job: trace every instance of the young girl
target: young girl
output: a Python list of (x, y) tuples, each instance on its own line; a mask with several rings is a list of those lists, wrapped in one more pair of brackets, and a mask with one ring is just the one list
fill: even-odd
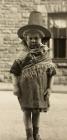
[(25, 26), (20, 28), (18, 31), (18, 36), (23, 40), (28, 52), (24, 59), (17, 59), (12, 66), (10, 71), (13, 75), (14, 83), (14, 93), (18, 98), (22, 111), (23, 109), (24, 119), (25, 128), (26, 132), (27, 140), (39, 140), (41, 139), (39, 133), (39, 128), (40, 114), (42, 111), (47, 112), (48, 109), (50, 105), (49, 100), (49, 95), (51, 88), (51, 84), (53, 77), (56, 73), (54, 65), (49, 57), (49, 48), (45, 46), (47, 45), (41, 44), (44, 42), (46, 43), (50, 38), (51, 36), (49, 31), (44, 27), (43, 26), (43, 21), (42, 16), (40, 12), (33, 11), (30, 15), (28, 25)]

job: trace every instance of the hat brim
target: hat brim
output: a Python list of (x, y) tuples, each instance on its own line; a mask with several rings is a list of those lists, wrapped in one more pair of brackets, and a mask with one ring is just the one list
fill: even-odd
[(49, 30), (46, 28), (39, 25), (28, 25), (21, 27), (18, 31), (17, 33), (20, 39), (23, 39), (23, 33), (28, 30), (33, 30), (31, 29), (35, 30), (39, 30), (43, 32), (44, 36), (43, 35), (43, 39), (46, 43), (51, 37), (51, 34)]

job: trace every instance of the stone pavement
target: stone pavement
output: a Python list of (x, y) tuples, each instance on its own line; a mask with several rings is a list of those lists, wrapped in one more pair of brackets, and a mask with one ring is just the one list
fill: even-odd
[[(46, 113), (41, 113), (40, 128), (40, 133), (43, 140), (67, 140), (67, 94), (60, 94), (52, 93), (50, 97), (50, 100), (51, 106), (48, 112)], [(25, 132), (23, 120), (23, 114), (20, 108), (20, 106), (16, 97), (16, 96), (13, 95), (12, 91), (0, 91), (0, 140), (25, 140)]]

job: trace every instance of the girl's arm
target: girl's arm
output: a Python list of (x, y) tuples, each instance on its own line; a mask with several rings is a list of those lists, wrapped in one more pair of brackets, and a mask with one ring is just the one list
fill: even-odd
[(13, 87), (13, 91), (14, 95), (19, 96), (20, 96), (20, 92), (19, 81), (19, 76), (12, 75)]

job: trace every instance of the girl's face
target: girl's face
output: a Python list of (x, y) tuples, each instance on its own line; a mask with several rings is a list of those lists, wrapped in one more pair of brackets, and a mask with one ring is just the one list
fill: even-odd
[(40, 47), (41, 39), (41, 37), (39, 33), (35, 32), (30, 32), (32, 33), (28, 33), (27, 38), (27, 44), (30, 50), (31, 49), (36, 49)]

